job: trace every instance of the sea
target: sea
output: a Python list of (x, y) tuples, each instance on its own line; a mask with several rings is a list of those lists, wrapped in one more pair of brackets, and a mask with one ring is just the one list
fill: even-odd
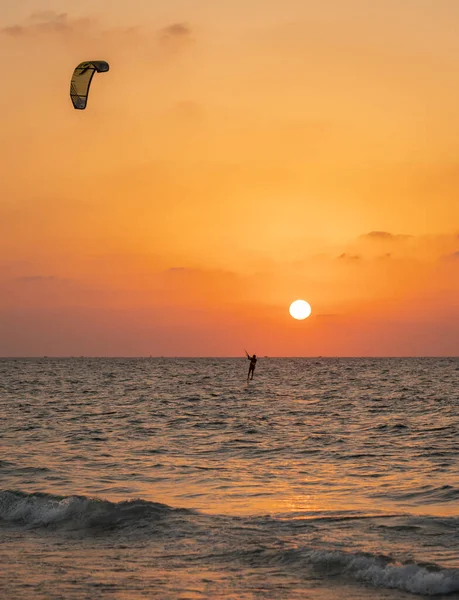
[(0, 598), (9, 600), (106, 599), (216, 599), (407, 600), (411, 598), (459, 598), (459, 358), (259, 358), (253, 380), (247, 381), (247, 358), (72, 358), (0, 359)]

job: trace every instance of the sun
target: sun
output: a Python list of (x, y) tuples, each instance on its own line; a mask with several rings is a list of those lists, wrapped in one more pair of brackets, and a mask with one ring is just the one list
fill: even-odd
[(295, 301), (291, 304), (289, 309), (290, 315), (294, 318), (298, 320), (303, 320), (309, 317), (311, 313), (311, 307), (308, 302), (300, 299)]

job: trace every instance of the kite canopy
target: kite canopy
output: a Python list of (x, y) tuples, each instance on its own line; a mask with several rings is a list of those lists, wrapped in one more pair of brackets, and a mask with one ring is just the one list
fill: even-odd
[(98, 73), (107, 72), (109, 69), (109, 64), (104, 61), (90, 61), (80, 63), (75, 69), (71, 80), (70, 91), (70, 95), (74, 108), (82, 110), (86, 108), (89, 90), (93, 76), (96, 72)]

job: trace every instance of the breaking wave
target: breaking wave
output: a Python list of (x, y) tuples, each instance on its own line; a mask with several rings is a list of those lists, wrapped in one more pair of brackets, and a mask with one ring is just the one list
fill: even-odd
[(19, 524), (32, 527), (59, 525), (69, 525), (75, 528), (114, 528), (149, 522), (156, 522), (169, 514), (178, 512), (191, 513), (185, 509), (175, 509), (163, 504), (140, 500), (134, 500), (115, 503), (106, 500), (94, 499), (83, 496), (60, 496), (43, 493), (34, 493), (30, 494), (18, 491), (0, 491), (0, 521)]
[(430, 595), (449, 594), (459, 591), (459, 570), (440, 568), (433, 565), (426, 566), (414, 563), (401, 564), (388, 557), (368, 554), (356, 554), (339, 551), (316, 551), (309, 554), (308, 558), (315, 568), (321, 570), (326, 569), (328, 574), (340, 575), (351, 578), (356, 581), (370, 584), (376, 587), (390, 588), (422, 595)]

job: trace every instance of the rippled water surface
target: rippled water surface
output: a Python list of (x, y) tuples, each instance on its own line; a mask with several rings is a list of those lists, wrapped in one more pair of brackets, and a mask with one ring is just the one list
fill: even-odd
[(259, 359), (254, 380), (246, 383), (246, 359), (82, 359), (0, 359), (1, 452), (0, 457), (0, 559), (0, 591), (13, 598), (405, 598), (414, 594), (459, 596), (459, 359)]

